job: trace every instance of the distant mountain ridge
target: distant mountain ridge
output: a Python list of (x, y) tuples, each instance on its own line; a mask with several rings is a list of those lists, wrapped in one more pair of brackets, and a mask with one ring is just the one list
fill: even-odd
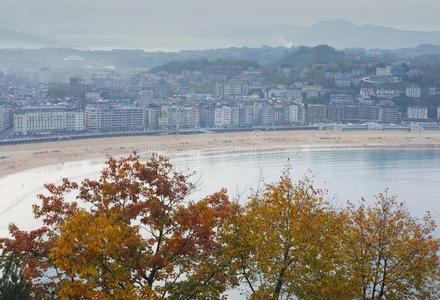
[(0, 29), (0, 48), (36, 48), (54, 46), (60, 46), (61, 44), (52, 40), (26, 33), (13, 31), (12, 30), (4, 29)]
[(0, 19), (0, 48), (32, 48), (53, 47), (66, 46), (61, 43), (50, 38), (45, 37), (39, 34), (15, 24), (7, 20)]
[[(208, 45), (210, 40), (221, 41), (225, 48), (230, 47), (247, 47), (256, 48), (266, 45), (272, 47), (284, 47), (288, 48), (302, 46), (312, 47), (325, 44), (339, 49), (352, 48), (377, 49), (390, 49), (413, 48), (423, 44), (440, 45), (440, 31), (425, 31), (403, 30), (389, 27), (372, 25), (359, 25), (343, 20), (331, 20), (320, 22), (310, 26), (277, 25), (259, 26), (246, 26), (232, 27), (228, 29), (216, 28), (191, 32), (188, 37), (197, 39), (202, 44)], [(55, 47), (69, 47), (68, 43), (61, 41), (65, 36), (47, 37), (15, 24), (6, 20), (0, 19), (0, 48), (32, 48)], [(74, 43), (83, 49), (91, 49), (90, 40), (82, 39)], [(141, 43), (138, 48), (143, 48)], [(163, 38), (167, 38), (166, 34)]]
[(315, 46), (324, 44), (341, 49), (348, 48), (383, 49), (395, 49), (416, 47), (421, 44), (431, 44), (436, 45), (440, 44), (440, 31), (420, 31), (402, 30), (388, 27), (372, 25), (357, 25), (348, 21), (342, 20), (332, 20), (328, 21), (323, 21), (309, 27), (303, 26), (279, 25), (263, 27), (257, 26), (248, 26), (235, 28), (227, 33), (233, 42), (237, 42), (242, 39), (251, 44), (264, 44), (264, 41), (269, 41), (268, 44), (281, 43), (288, 47), (297, 46)]

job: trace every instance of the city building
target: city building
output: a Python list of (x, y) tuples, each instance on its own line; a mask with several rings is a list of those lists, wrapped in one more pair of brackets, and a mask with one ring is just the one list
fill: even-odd
[(301, 118), (300, 113), (300, 109), (298, 105), (289, 105), (289, 122), (290, 124), (302, 122), (300, 120)]
[(85, 93), (85, 99), (89, 101), (93, 101), (102, 100), (101, 93), (96, 91), (89, 91)]
[(413, 98), (420, 98), (421, 96), (421, 88), (416, 86), (411, 86), (406, 88), (406, 92), (405, 93), (406, 97)]
[(349, 104), (353, 102), (354, 100), (352, 96), (348, 94), (331, 94), (330, 97), (330, 103), (339, 104)]
[(317, 98), (323, 93), (323, 89), (321, 86), (311, 85), (309, 86), (304, 86), (302, 89), (303, 92), (308, 99), (313, 98)]
[(213, 128), (215, 123), (215, 110), (216, 106), (215, 103), (209, 103), (207, 104), (203, 104), (200, 108), (200, 115), (199, 113), (200, 119), (200, 126), (204, 128)]
[(53, 106), (49, 106), (47, 107), (30, 107), (17, 111), (14, 116), (14, 132), (18, 135), (38, 135), (45, 134), (45, 135), (57, 133), (69, 133), (85, 131), (84, 112), (74, 108)]
[(379, 112), (379, 121), (383, 123), (390, 124), (396, 124), (400, 123), (400, 113), (397, 107), (393, 106), (381, 106)]
[(239, 112), (238, 107), (233, 106), (229, 106), (223, 105), (224, 106), (219, 106), (215, 108), (214, 122), (214, 126), (218, 128), (223, 128), (236, 127), (238, 126), (239, 116)]
[(307, 118), (307, 122), (310, 123), (315, 123), (326, 122), (327, 120), (327, 107), (326, 105), (318, 104), (309, 104), (307, 107), (307, 112), (306, 110)]
[(368, 99), (372, 97), (376, 96), (375, 90), (372, 88), (366, 88), (364, 87), (360, 89), (360, 97), (366, 99)]
[(215, 92), (216, 96), (221, 97), (229, 97), (245, 95), (249, 94), (250, 88), (249, 90), (249, 85), (245, 83), (237, 81), (232, 81), (234, 82), (222, 83), (217, 83), (215, 87)]
[(351, 104), (341, 105), (335, 104), (331, 104), (328, 108), (328, 117), (329, 121), (336, 122), (378, 122), (380, 119), (380, 107), (375, 105), (367, 105)]
[(152, 89), (142, 89), (139, 93), (139, 95), (137, 101), (137, 105), (140, 107), (146, 107), (151, 104), (154, 103), (154, 93)]
[(12, 127), (13, 125), (13, 116), (12, 109), (5, 107), (0, 107), (0, 133), (5, 131)]
[(181, 129), (196, 128), (200, 127), (200, 110), (196, 107), (189, 106), (169, 105), (161, 105), (160, 126), (167, 129)]
[(376, 75), (379, 76), (392, 76), (392, 71), (391, 66), (388, 65), (384, 67), (377, 67), (376, 70)]
[(407, 118), (409, 119), (420, 120), (424, 120), (428, 119), (428, 108), (426, 107), (412, 106), (407, 108)]
[(116, 131), (139, 130), (145, 129), (145, 113), (144, 109), (130, 106), (125, 106), (105, 104), (98, 104), (94, 105), (87, 105), (85, 109), (85, 126), (87, 130), (94, 131)]
[(159, 106), (152, 105), (144, 109), (144, 117), (146, 129), (150, 129), (150, 130), (159, 128), (159, 123), (160, 113), (161, 111)]
[(377, 98), (384, 99), (392, 99), (400, 96), (401, 93), (399, 91), (389, 88), (380, 88), (375, 91)]
[(255, 106), (253, 105), (245, 104), (239, 106), (239, 127), (250, 127), (256, 124), (254, 116), (255, 114)]

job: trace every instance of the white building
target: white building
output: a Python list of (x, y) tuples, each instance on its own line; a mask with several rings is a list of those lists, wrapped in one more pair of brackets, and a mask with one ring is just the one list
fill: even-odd
[(299, 109), (298, 105), (290, 105), (289, 108), (289, 123), (295, 123), (299, 122)]
[(406, 97), (415, 98), (420, 98), (421, 96), (421, 89), (420, 87), (412, 86), (406, 88), (406, 94), (405, 92)]
[(375, 96), (376, 94), (374, 89), (372, 88), (366, 88), (364, 87), (360, 89), (360, 97), (364, 99), (368, 99)]
[(59, 133), (80, 132), (85, 130), (84, 112), (64, 107), (33, 107), (19, 110), (14, 116), (14, 130), (17, 135), (48, 134)]
[(100, 92), (94, 91), (90, 91), (85, 93), (85, 99), (90, 101), (94, 101), (102, 99), (101, 96)]
[(200, 112), (198, 108), (190, 106), (166, 105), (162, 105), (161, 110), (159, 121), (160, 126), (172, 129), (187, 128), (196, 128), (200, 127)]
[(85, 111), (85, 126), (87, 130), (98, 131), (113, 131), (136, 130), (141, 130), (145, 128), (145, 113), (144, 109), (130, 106), (102, 105), (87, 105)]
[(214, 124), (214, 126), (220, 128), (230, 127), (234, 127), (238, 126), (239, 120), (239, 112), (238, 107), (225, 106), (215, 107)]
[(159, 128), (159, 121), (161, 110), (160, 112), (160, 107), (156, 106), (151, 107), (145, 108), (144, 117), (145, 121), (145, 125), (147, 129), (155, 129)]
[(13, 123), (12, 113), (12, 109), (4, 107), (0, 107), (0, 132), (2, 132), (12, 127)]
[(323, 88), (320, 86), (313, 85), (309, 86), (304, 86), (302, 89), (303, 93), (305, 93), (307, 99), (308, 98), (318, 98), (321, 94), (323, 92)]
[(391, 66), (388, 65), (384, 67), (377, 67), (376, 70), (376, 75), (379, 76), (392, 76), (392, 73)]
[(407, 108), (407, 118), (410, 119), (424, 120), (428, 119), (428, 108), (426, 107), (413, 106)]
[(221, 83), (216, 84), (216, 93), (215, 91), (216, 96), (229, 97), (234, 96), (247, 95), (249, 92), (249, 85), (245, 83), (239, 82), (232, 82), (228, 83), (220, 84)]
[(377, 98), (384, 99), (392, 99), (401, 95), (400, 94), (397, 90), (395, 90), (387, 88), (381, 88), (376, 90), (376, 94)]

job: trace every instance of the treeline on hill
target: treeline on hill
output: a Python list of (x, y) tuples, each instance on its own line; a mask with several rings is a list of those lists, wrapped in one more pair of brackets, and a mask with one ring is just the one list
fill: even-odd
[(281, 65), (299, 67), (305, 67), (317, 63), (338, 63), (347, 62), (348, 59), (344, 51), (339, 51), (329, 46), (325, 45), (321, 45), (314, 47), (300, 47), (292, 51), (280, 60), (276, 62), (277, 65)]
[(87, 179), (78, 184), (65, 178), (60, 185), (46, 184), (47, 194), (39, 196), (41, 204), (34, 207), (34, 215), (44, 225), (30, 232), (20, 230), (15, 224), (10, 226), (10, 237), (1, 239), (2, 269), (0, 283), (0, 299), (223, 299), (230, 289), (239, 288), (250, 299), (438, 299), (439, 281), (439, 241), (431, 236), (436, 225), (428, 214), (423, 220), (414, 219), (401, 203), (384, 193), (378, 196), (373, 206), (348, 204), (345, 208), (335, 209), (325, 200), (326, 194), (306, 178), (299, 181), (292, 180), (288, 169), (281, 175), (279, 181), (254, 192), (244, 204), (231, 200), (225, 188), (199, 201), (189, 201), (188, 196), (194, 188), (188, 175), (177, 172), (167, 158), (154, 155), (148, 162), (142, 162), (137, 154), (120, 159), (109, 158), (98, 180)]
[(175, 60), (149, 70), (153, 73), (163, 72), (172, 73), (180, 73), (183, 71), (205, 71), (209, 68), (222, 67), (238, 67), (244, 70), (251, 69), (257, 69), (261, 67), (257, 62), (249, 60), (220, 59), (213, 60), (203, 59), (192, 59), (181, 61)]
[[(351, 59), (345, 55), (345, 52), (337, 50), (331, 47), (325, 45), (321, 45), (316, 47), (301, 47), (290, 50), (283, 56), (267, 65), (266, 68), (270, 68), (282, 66), (296, 68), (301, 68), (308, 67), (313, 64), (320, 63), (347, 63), (351, 61)], [(229, 58), (219, 58), (212, 60), (204, 58), (193, 59), (180, 60), (174, 60), (153, 68), (150, 70), (152, 73), (165, 72), (173, 74), (181, 73), (183, 71), (205, 71), (209, 68), (221, 67), (225, 67), (229, 66), (234, 67), (239, 67), (244, 70), (249, 69), (258, 69), (262, 67), (256, 60), (235, 59)]]
[[(291, 51), (291, 49), (280, 47), (242, 48), (230, 47), (232, 48), (200, 50), (184, 50), (177, 52), (166, 52), (162, 51), (152, 52), (148, 52), (141, 50), (131, 50), (117, 49), (108, 51), (104, 50), (80, 50), (65, 48), (20, 49), (0, 49), (0, 66), (11, 68), (39, 68), (44, 66), (73, 67), (82, 67), (92, 65), (97, 68), (110, 65), (120, 68), (144, 68), (146, 69), (161, 65), (172, 61), (181, 60), (205, 59), (212, 60), (233, 58), (237, 60), (253, 60), (263, 64), (271, 63), (279, 59)], [(85, 60), (83, 61), (70, 62), (65, 59), (72, 56), (77, 56)]]

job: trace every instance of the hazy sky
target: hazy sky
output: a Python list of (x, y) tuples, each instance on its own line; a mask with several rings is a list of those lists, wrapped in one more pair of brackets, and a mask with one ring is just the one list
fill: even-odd
[(116, 39), (123, 40), (135, 47), (133, 37), (140, 36), (156, 40), (160, 48), (160, 38), (168, 37), (183, 38), (190, 44), (196, 34), (207, 34), (211, 31), (220, 31), (225, 28), (246, 25), (272, 25), (277, 24), (310, 25), (322, 20), (337, 19), (345, 19), (358, 24), (372, 24), (389, 26), (406, 29), (427, 30), (440, 30), (440, 19), (438, 15), (440, 8), (440, 0), (0, 0), (0, 18), (22, 25), (47, 35), (69, 39), (74, 42), (78, 38), (91, 40), (99, 39), (110, 44)]

